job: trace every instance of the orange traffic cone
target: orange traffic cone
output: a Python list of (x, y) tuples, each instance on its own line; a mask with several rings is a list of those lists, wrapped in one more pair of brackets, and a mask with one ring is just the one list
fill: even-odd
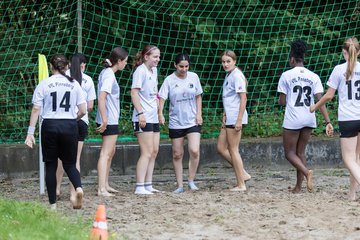
[(96, 214), (95, 221), (94, 221), (90, 237), (90, 240), (108, 240), (108, 232), (106, 218), (105, 205), (99, 205)]

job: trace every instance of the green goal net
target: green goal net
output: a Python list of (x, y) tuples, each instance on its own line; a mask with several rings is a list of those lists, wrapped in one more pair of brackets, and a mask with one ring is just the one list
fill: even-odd
[[(350, 0), (311, 1), (225, 0), (197, 0), (193, 1), (181, 0), (141, 0), (117, 1), (113, 4), (108, 1), (64, 1), (54, 0), (44, 1), (7, 0), (0, 2), (0, 116), (0, 143), (22, 142), (25, 137), (30, 116), (32, 94), (38, 81), (38, 71), (37, 62), (39, 53), (43, 54), (49, 59), (54, 53), (63, 53), (69, 56), (77, 52), (83, 52), (88, 59), (87, 74), (93, 77), (95, 84), (102, 68), (101, 61), (115, 46), (120, 46), (128, 50), (131, 62), (137, 51), (147, 44), (157, 45), (161, 51), (161, 62), (159, 66), (159, 83), (161, 84), (165, 77), (174, 71), (172, 60), (177, 53), (186, 51), (191, 57), (191, 70), (199, 75), (204, 92), (203, 97), (203, 137), (216, 136), (219, 130), (222, 110), (221, 90), (225, 73), (222, 69), (219, 56), (222, 51), (227, 49), (234, 50), (238, 56), (238, 65), (248, 79), (248, 101), (249, 123), (244, 130), (244, 135), (258, 137), (276, 136), (280, 134), (284, 109), (277, 104), (277, 84), (281, 73), (289, 68), (288, 64), (289, 43), (293, 40), (299, 38), (306, 40), (310, 47), (306, 59), (306, 67), (320, 75), (324, 85), (333, 67), (342, 61), (341, 46), (345, 38), (352, 36), (360, 37), (360, 1)], [(130, 96), (132, 69), (130, 63), (124, 71), (117, 73), (117, 78), (122, 90), (121, 95), (122, 112), (120, 125), (123, 132), (118, 139), (124, 141), (133, 140), (131, 121), (132, 106)], [(95, 109), (90, 115), (90, 135), (87, 141), (95, 141), (101, 138), (94, 130)], [(327, 105), (332, 119), (336, 119), (336, 100)], [(161, 131), (164, 139), (168, 130), (164, 127)], [(316, 131), (323, 132), (322, 126)], [(318, 122), (323, 121), (319, 115)]]

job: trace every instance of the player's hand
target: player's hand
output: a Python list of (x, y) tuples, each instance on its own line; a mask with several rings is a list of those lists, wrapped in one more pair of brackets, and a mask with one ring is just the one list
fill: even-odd
[(159, 114), (158, 116), (159, 124), (163, 126), (165, 125), (165, 116), (164, 118), (163, 114)]
[(316, 109), (315, 110), (315, 105), (311, 105), (310, 108), (310, 112), (313, 113)]
[(202, 125), (203, 124), (203, 120), (201, 114), (200, 116), (196, 116), (196, 124), (198, 125)]
[(144, 128), (146, 125), (146, 119), (144, 115), (145, 114), (142, 114), (138, 116), (139, 122), (139, 126), (140, 128)]
[(237, 131), (241, 131), (242, 129), (242, 123), (237, 121), (235, 125), (235, 130)]
[(226, 124), (226, 115), (224, 113), (222, 119), (222, 124), (226, 125), (224, 124)]
[(33, 148), (33, 147), (36, 143), (35, 144), (35, 139), (33, 134), (28, 134), (26, 138), (25, 143), (28, 147)]
[(106, 130), (107, 126), (107, 122), (103, 122), (100, 126), (96, 128), (96, 131), (100, 133), (102, 133)]
[(330, 123), (329, 122), (326, 126), (326, 135), (329, 136), (333, 136), (333, 129), (334, 131), (332, 124)]

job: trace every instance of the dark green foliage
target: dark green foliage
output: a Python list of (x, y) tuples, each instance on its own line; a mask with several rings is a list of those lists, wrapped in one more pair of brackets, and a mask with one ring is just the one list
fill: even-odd
[[(282, 72), (288, 69), (289, 42), (300, 37), (309, 44), (308, 54), (305, 58), (307, 67), (319, 74), (325, 84), (333, 67), (341, 61), (341, 45), (344, 38), (355, 35), (359, 37), (359, 20), (360, 5), (356, 0), (340, 1), (299, 1), (239, 0), (235, 1), (221, 0), (170, 1), (160, 0), (151, 1), (145, 0), (118, 1), (114, 4), (104, 1), (92, 1), (82, 0), (82, 40), (83, 52), (88, 59), (87, 73), (91, 75), (97, 85), (97, 77), (101, 70), (101, 62), (114, 47), (121, 46), (127, 49), (130, 54), (129, 64), (138, 51), (146, 44), (156, 44), (161, 50), (161, 63), (159, 67), (159, 84), (174, 70), (172, 60), (177, 53), (187, 51), (192, 59), (191, 70), (199, 74), (204, 90), (203, 100), (204, 114), (204, 136), (217, 134), (222, 110), (221, 91), (224, 75), (220, 62), (219, 56), (224, 49), (233, 49), (238, 54), (238, 65), (243, 71), (248, 80), (248, 100), (249, 124), (244, 132), (245, 136), (263, 137), (281, 134), (282, 111), (277, 104), (277, 82)], [(15, 0), (0, 2), (0, 86), (1, 142), (22, 141), (25, 136), (31, 103), (32, 92), (37, 83), (37, 54), (42, 53), (49, 57), (56, 53), (64, 53), (69, 56), (77, 51), (77, 28), (76, 1), (26, 1)], [(121, 99), (122, 107), (121, 128), (126, 136), (132, 136), (131, 114), (132, 110), (130, 95), (132, 67), (130, 63), (123, 72), (116, 73), (122, 90)], [(95, 124), (91, 122), (90, 135), (91, 139), (100, 137), (94, 130)], [(335, 120), (336, 101), (328, 106)], [(90, 115), (93, 121), (95, 112)], [(166, 133), (165, 127), (161, 132)]]

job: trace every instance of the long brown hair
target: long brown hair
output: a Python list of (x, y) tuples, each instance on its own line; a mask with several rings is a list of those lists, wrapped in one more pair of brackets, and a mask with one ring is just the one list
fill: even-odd
[(118, 62), (118, 60), (120, 60), (122, 61), (128, 57), (128, 52), (124, 49), (120, 47), (115, 47), (110, 53), (108, 57), (109, 58), (104, 59), (103, 64), (106, 68), (112, 66)]
[(133, 68), (135, 69), (139, 66), (144, 62), (144, 58), (146, 55), (150, 55), (153, 51), (154, 50), (159, 48), (153, 45), (146, 45), (143, 49), (143, 50), (138, 52), (135, 57), (133, 61)]
[(349, 38), (344, 41), (342, 49), (344, 49), (349, 55), (348, 61), (347, 62), (346, 79), (347, 81), (350, 80), (350, 79), (353, 74), (354, 70), (357, 60), (357, 56), (360, 50), (359, 42), (358, 41), (356, 37), (351, 37), (353, 38)]
[(68, 68), (69, 63), (65, 55), (63, 54), (55, 54), (50, 60), (50, 64), (52, 65), (53, 69), (57, 70), (59, 73), (65, 77), (71, 82), (74, 80), (73, 78), (66, 75), (65, 72)]

